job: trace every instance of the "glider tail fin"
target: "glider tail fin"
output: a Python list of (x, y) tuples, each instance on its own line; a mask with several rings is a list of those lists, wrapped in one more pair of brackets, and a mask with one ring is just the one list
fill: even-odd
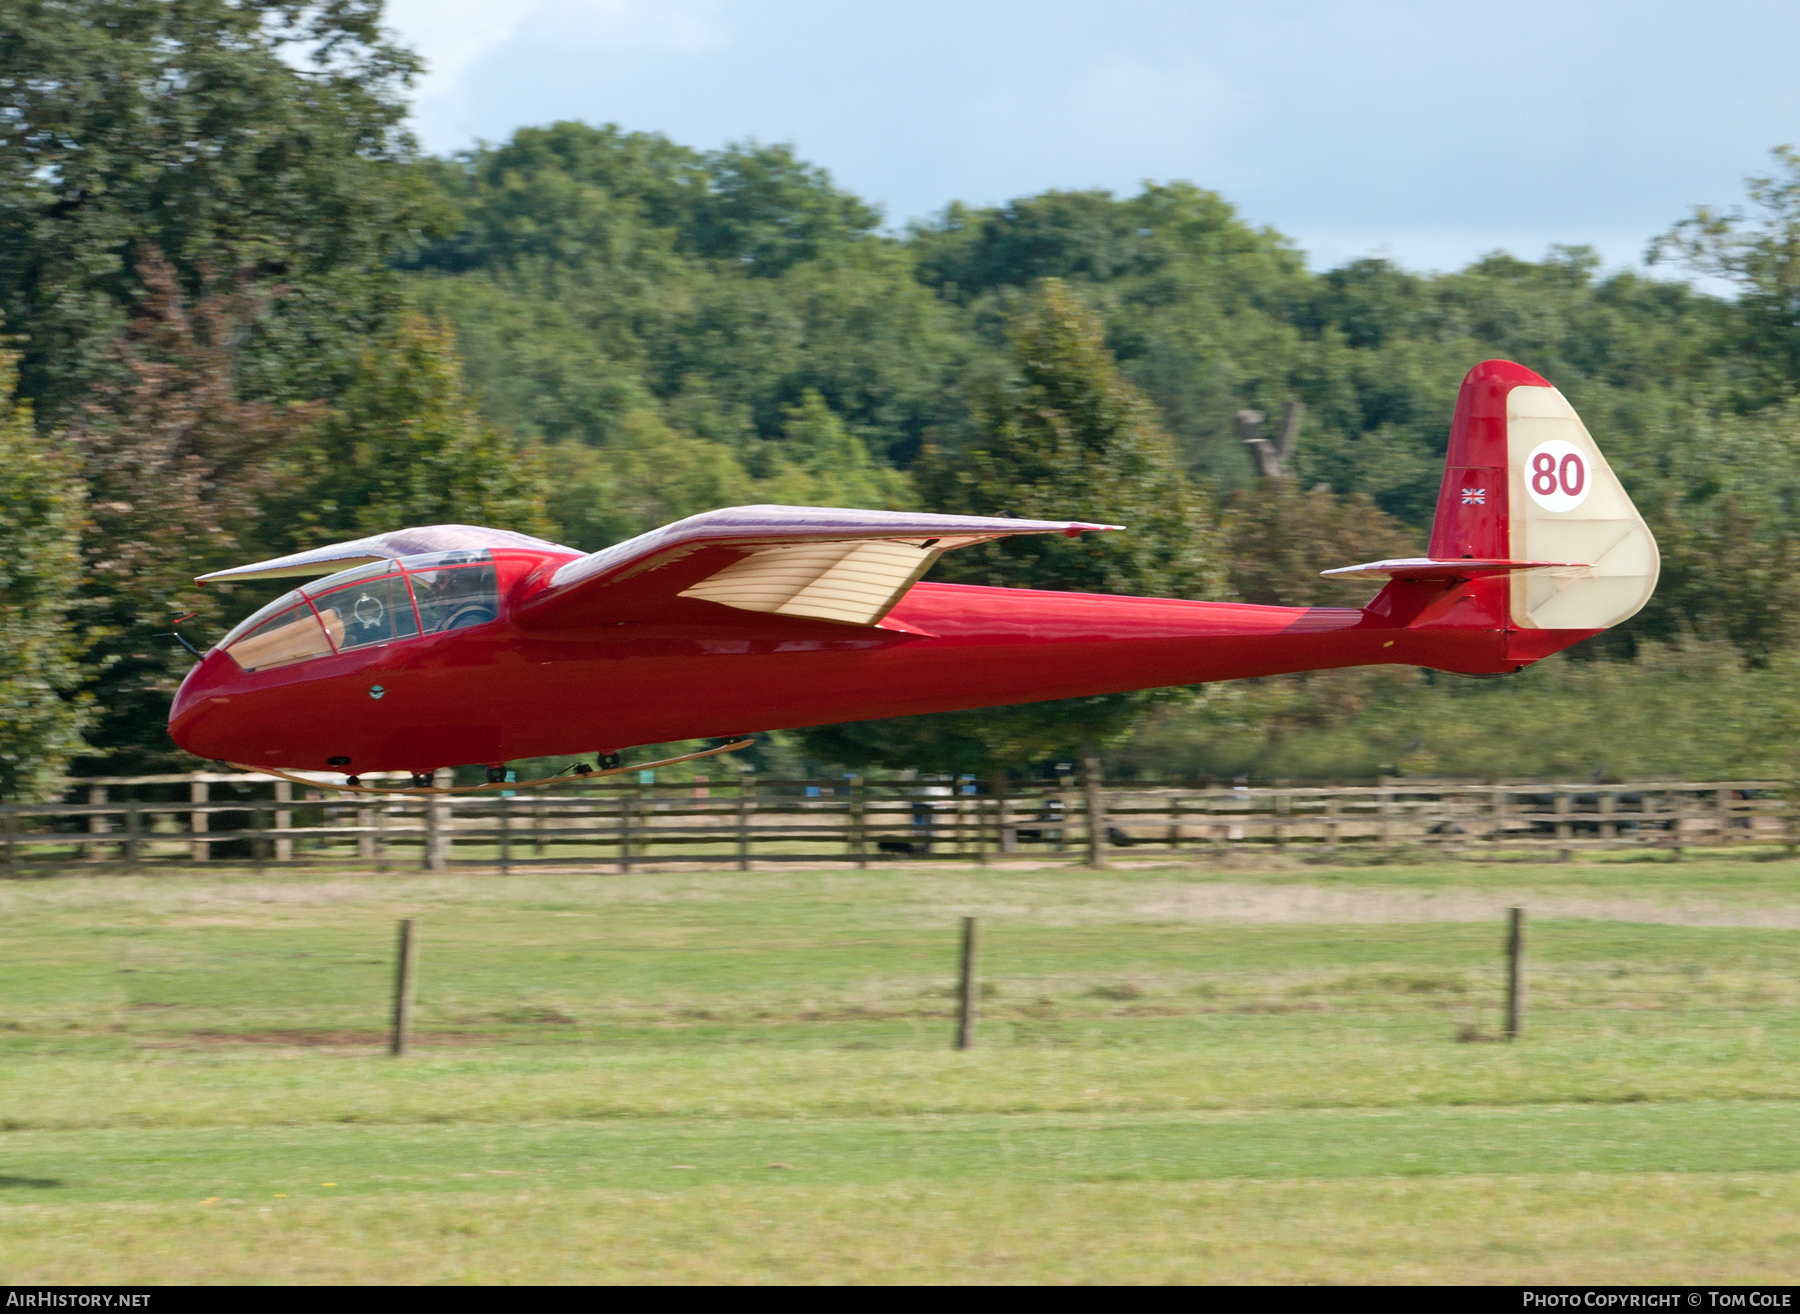
[(1510, 361), (1492, 360), (1479, 364), (1462, 380), (1426, 559), (1374, 563), (1325, 573), (1353, 577), (1444, 581), (1505, 576), (1504, 623), (1509, 648), (1526, 657), (1537, 657), (1628, 619), (1650, 599), (1658, 577), (1659, 557), (1654, 538), (1571, 405), (1558, 390), (1533, 372)]

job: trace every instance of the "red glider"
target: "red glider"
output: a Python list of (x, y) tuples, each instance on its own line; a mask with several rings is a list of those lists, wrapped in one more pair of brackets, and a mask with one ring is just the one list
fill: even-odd
[(171, 736), (190, 753), (261, 769), (428, 772), (440, 766), (573, 754), (795, 726), (916, 714), (1355, 665), (1399, 663), (1472, 674), (1509, 673), (1632, 616), (1652, 594), (1660, 563), (1653, 538), (1568, 401), (1535, 373), (1507, 361), (1486, 361), (1467, 374), (1459, 395), (1428, 555), (1324, 572), (1386, 583), (1364, 608), (1297, 608), (920, 583), (940, 553), (1013, 534), (1081, 534), (1115, 525), (756, 505), (699, 514), (590, 555), (512, 532), (455, 525), (401, 530), (201, 576), (201, 581), (325, 575), (254, 613), (208, 652), (183, 683), (170, 714)]

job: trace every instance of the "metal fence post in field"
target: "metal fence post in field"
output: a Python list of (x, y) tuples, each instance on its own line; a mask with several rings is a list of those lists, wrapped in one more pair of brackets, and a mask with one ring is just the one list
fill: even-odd
[(408, 918), (399, 922), (398, 954), (390, 1047), (391, 1055), (403, 1056), (410, 1046), (413, 1004), (415, 989), (418, 946), (414, 919)]
[(955, 1048), (966, 1051), (973, 1047), (976, 1016), (978, 921), (975, 917), (963, 917), (962, 922), (962, 934), (958, 996), (958, 1022)]
[(1509, 910), (1509, 928), (1506, 948), (1507, 966), (1507, 985), (1505, 1023), (1505, 1034), (1508, 1040), (1516, 1040), (1521, 1032), (1523, 1000), (1524, 909), (1515, 907)]

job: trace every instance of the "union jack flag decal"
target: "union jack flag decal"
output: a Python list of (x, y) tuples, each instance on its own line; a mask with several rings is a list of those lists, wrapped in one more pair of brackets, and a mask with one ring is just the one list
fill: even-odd
[(1466, 487), (1462, 490), (1462, 504), (1467, 505), (1485, 505), (1487, 500), (1487, 490), (1483, 488), (1470, 488)]

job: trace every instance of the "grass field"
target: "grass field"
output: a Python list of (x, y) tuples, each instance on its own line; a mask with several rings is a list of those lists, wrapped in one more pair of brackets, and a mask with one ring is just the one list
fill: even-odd
[[(332, 874), (60, 878), (0, 884), (0, 1281), (1697, 1281), (1800, 1281), (1800, 865), (1724, 858), (1678, 863), (1082, 871), (918, 868), (513, 877)], [(396, 1061), (383, 1052), (397, 918), (417, 917), (423, 938), (416, 1054)], [(1520, 1042), (1458, 1041), (1499, 1030), (1504, 907), (1529, 909), (1529, 1010)], [(980, 1046), (951, 1051), (957, 918), (983, 918)]]

